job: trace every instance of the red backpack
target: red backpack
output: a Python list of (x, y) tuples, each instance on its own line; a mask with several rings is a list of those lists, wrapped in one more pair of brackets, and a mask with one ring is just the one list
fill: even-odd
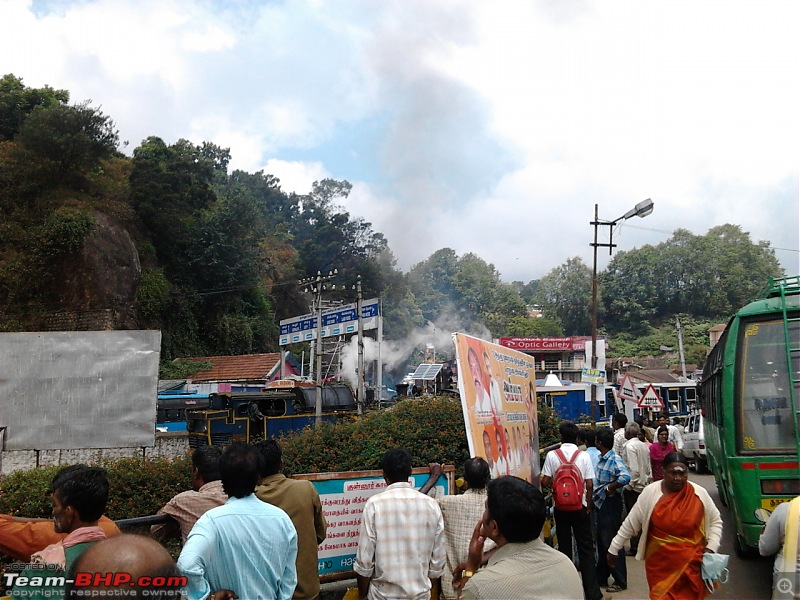
[(580, 470), (574, 463), (581, 451), (577, 450), (568, 461), (561, 449), (556, 449), (555, 452), (562, 464), (556, 469), (552, 485), (554, 505), (557, 510), (566, 511), (576, 511), (583, 508), (583, 498), (585, 494), (585, 484)]

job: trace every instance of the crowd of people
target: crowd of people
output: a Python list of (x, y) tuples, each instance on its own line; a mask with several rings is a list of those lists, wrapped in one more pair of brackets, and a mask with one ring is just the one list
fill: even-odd
[[(612, 416), (612, 426), (593, 430), (579, 429), (574, 423), (562, 422), (559, 428), (561, 440), (560, 448), (547, 453), (542, 471), (542, 488), (552, 488), (558, 549), (569, 558), (573, 558), (573, 538), (575, 543), (584, 597), (589, 600), (608, 598), (607, 594), (625, 591), (628, 586), (626, 556), (633, 556), (644, 561), (651, 598), (704, 598), (709, 592), (701, 576), (702, 557), (704, 553), (718, 551), (723, 526), (720, 514), (705, 489), (688, 481), (688, 460), (677, 450), (683, 446), (679, 430), (670, 430), (662, 417), (657, 429), (644, 420), (629, 421), (623, 413)], [(575, 506), (559, 506), (559, 496), (570, 493), (566, 472), (574, 466), (579, 474), (583, 502)]]
[[(60, 469), (51, 482), (52, 520), (20, 518), (3, 515), (0, 519), (0, 552), (25, 563), (25, 569), (5, 579), (12, 583), (11, 598), (46, 598), (119, 597), (122, 585), (127, 598), (177, 598), (223, 600), (261, 598), (319, 598), (318, 546), (326, 537), (327, 526), (318, 493), (310, 482), (289, 479), (280, 473), (283, 466), (280, 446), (272, 439), (254, 445), (235, 443), (225, 448), (201, 447), (192, 452), (191, 489), (175, 496), (157, 513), (166, 517), (166, 522), (152, 527), (149, 536), (122, 534), (114, 522), (104, 516), (109, 493), (109, 480), (103, 468), (74, 465)], [(180, 537), (183, 546), (176, 562), (160, 542), (171, 537)]]
[[(546, 454), (538, 486), (510, 475), (493, 478), (488, 461), (476, 456), (463, 463), (466, 492), (434, 498), (426, 493), (440, 477), (441, 465), (432, 465), (430, 480), (418, 491), (411, 484), (412, 456), (401, 447), (385, 451), (380, 464), (387, 487), (365, 501), (354, 564), (359, 599), (430, 598), (435, 585), (444, 599), (535, 598), (600, 599), (628, 588), (626, 557), (643, 560), (651, 598), (704, 598), (709, 592), (701, 576), (702, 555), (718, 551), (722, 532), (722, 517), (706, 490), (688, 480), (688, 460), (679, 452), (680, 439), (664, 423), (654, 427), (616, 414), (611, 428), (587, 429), (565, 421), (559, 426), (560, 446)], [(78, 465), (62, 468), (51, 481), (52, 521), (0, 517), (0, 551), (27, 564), (11, 592), (12, 598), (118, 597), (119, 582), (107, 574), (130, 576), (128, 596), (222, 600), (268, 598), (319, 598), (318, 547), (326, 537), (327, 525), (318, 493), (310, 482), (285, 478), (281, 448), (274, 439), (252, 444), (234, 443), (224, 449), (203, 446), (192, 453), (191, 489), (175, 496), (159, 512), (167, 522), (151, 527), (150, 536), (124, 534), (104, 515), (109, 493), (109, 481), (103, 468)], [(790, 508), (788, 503), (768, 523), (762, 541), (762, 553), (773, 553), (782, 547)], [(545, 544), (541, 535), (548, 512), (546, 492), (552, 492), (558, 548)], [(159, 542), (173, 536), (183, 543), (176, 562)], [(72, 583), (59, 583), (59, 574)]]

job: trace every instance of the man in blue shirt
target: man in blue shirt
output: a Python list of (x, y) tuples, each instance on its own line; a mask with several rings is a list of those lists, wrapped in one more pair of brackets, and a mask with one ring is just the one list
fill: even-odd
[(178, 560), (178, 568), (188, 580), (185, 592), (189, 600), (202, 600), (210, 596), (210, 600), (225, 600), (234, 598), (258, 600), (263, 599), (286, 600), (292, 597), (297, 581), (296, 565), (297, 547), (297, 534), (290, 517), (282, 510), (260, 500), (253, 494), (261, 473), (262, 456), (255, 447), (235, 442), (221, 456), (219, 465), (222, 485), (229, 498), (225, 505), (207, 511), (197, 522), (191, 531)]
[(623, 487), (630, 482), (631, 477), (620, 456), (614, 452), (614, 432), (609, 428), (605, 427), (598, 430), (596, 434), (596, 446), (601, 454), (595, 474), (595, 483), (593, 489), (593, 501), (597, 509), (596, 519), (597, 535), (597, 575), (601, 588), (607, 584), (610, 574), (613, 578), (614, 583), (606, 588), (606, 592), (617, 592), (627, 589), (627, 574), (625, 560), (625, 550), (621, 549), (614, 567), (610, 569), (605, 558), (612, 540), (618, 531), (622, 523), (623, 501), (621, 492)]

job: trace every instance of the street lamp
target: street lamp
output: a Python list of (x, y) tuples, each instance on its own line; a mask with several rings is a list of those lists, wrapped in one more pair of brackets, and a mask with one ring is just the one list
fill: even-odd
[[(649, 198), (640, 202), (622, 216), (612, 221), (603, 221), (598, 219), (598, 205), (595, 203), (595, 210), (594, 221), (590, 222), (594, 229), (594, 242), (590, 244), (593, 248), (592, 304), (592, 312), (591, 365), (593, 369), (597, 369), (597, 314), (598, 304), (597, 251), (598, 247), (608, 247), (610, 257), (614, 248), (613, 239), (613, 228), (620, 222), (636, 216), (643, 218), (651, 214), (654, 208), (654, 202)], [(592, 384), (591, 403), (591, 413), (592, 421), (596, 423), (597, 409), (597, 384)], [(609, 243), (598, 243), (598, 226), (609, 226)]]

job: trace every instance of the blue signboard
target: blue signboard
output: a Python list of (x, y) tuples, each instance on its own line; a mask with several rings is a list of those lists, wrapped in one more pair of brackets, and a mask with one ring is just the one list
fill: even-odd
[[(358, 328), (357, 307), (355, 303), (327, 310), (321, 314), (322, 322), (321, 337), (328, 337), (356, 333)], [(315, 315), (308, 314), (280, 321), (280, 334), (279, 345), (284, 345), (314, 340), (317, 334), (317, 319)], [(379, 314), (379, 301), (376, 297), (362, 302), (361, 313), (363, 330), (377, 329), (377, 318)]]

